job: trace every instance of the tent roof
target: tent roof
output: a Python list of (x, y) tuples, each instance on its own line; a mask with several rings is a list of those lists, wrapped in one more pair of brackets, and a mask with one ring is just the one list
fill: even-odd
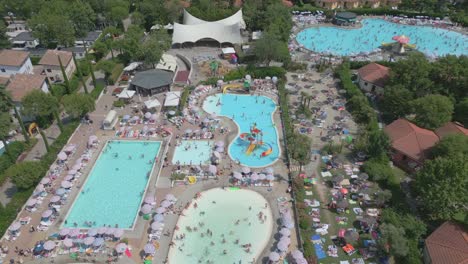
[(136, 92), (137, 91), (124, 89), (118, 96), (119, 99), (128, 99), (133, 97)]
[(144, 102), (145, 105), (148, 109), (160, 106), (161, 105), (158, 99), (155, 98), (155, 99), (148, 100)]
[(154, 69), (156, 70), (150, 70), (136, 73), (131, 83), (134, 85), (144, 89), (149, 89), (166, 86), (171, 84), (173, 79), (174, 74), (171, 72), (166, 71), (158, 69)]
[(233, 24), (240, 23), (242, 28), (245, 28), (245, 23), (243, 19), (243, 14), (241, 9), (231, 16), (221, 20), (215, 21), (206, 21), (198, 18), (192, 15), (186, 10), (184, 8), (184, 13), (183, 24), (187, 25), (191, 25), (206, 24), (206, 23), (211, 24), (217, 23), (218, 24), (223, 24), (228, 26)]
[(165, 107), (170, 106), (178, 106), (180, 101), (181, 92), (179, 91), (173, 91), (171, 92), (167, 92), (166, 94), (166, 98), (164, 104)]
[(156, 69), (159, 69), (168, 71), (175, 72), (177, 67), (177, 62), (175, 56), (168, 54), (163, 54), (159, 62), (156, 67)]

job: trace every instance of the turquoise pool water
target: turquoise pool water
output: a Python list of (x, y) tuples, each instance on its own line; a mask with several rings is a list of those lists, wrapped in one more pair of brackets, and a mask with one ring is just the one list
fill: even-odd
[(148, 141), (109, 141), (106, 145), (101, 153), (73, 205), (63, 225), (65, 227), (74, 227), (74, 222), (81, 228), (89, 228), (84, 221), (96, 222), (93, 226), (111, 225), (113, 228), (116, 224), (121, 228), (132, 228), (140, 207), (149, 178), (148, 176), (151, 172), (153, 168), (153, 163), (158, 154), (162, 142)]
[[(180, 216), (177, 225), (180, 229), (174, 232), (173, 241), (176, 245), (170, 248), (169, 255), (169, 263), (241, 263), (250, 263), (254, 257), (258, 261), (259, 256), (269, 241), (272, 233), (273, 225), (272, 214), (269, 205), (267, 209), (263, 207), (267, 202), (264, 197), (256, 192), (248, 190), (233, 190), (216, 188), (201, 193), (201, 198), (194, 201), (198, 204), (196, 210), (192, 203), (189, 208), (184, 211), (184, 216)], [(250, 243), (252, 245), (250, 253), (246, 252), (241, 245)], [(258, 215), (260, 211), (268, 218), (262, 223), (259, 219)], [(179, 240), (174, 238), (185, 233), (185, 239)], [(207, 232), (208, 228), (212, 233), (211, 237)], [(188, 231), (187, 227), (191, 227), (192, 231)]]
[(418, 50), (428, 55), (441, 56), (449, 54), (458, 55), (468, 55), (468, 36), (452, 31), (424, 26), (416, 26), (404, 25), (393, 23), (380, 19), (364, 19), (362, 22), (362, 27), (358, 29), (347, 29), (335, 27), (315, 27), (306, 29), (298, 33), (296, 40), (306, 48), (316, 52), (324, 53), (328, 52), (332, 54), (346, 56), (363, 52), (370, 52), (380, 47), (382, 43), (389, 43), (393, 42), (392, 37), (396, 35), (407, 35), (410, 39), (410, 44), (416, 44)]
[(202, 165), (210, 164), (210, 159), (213, 147), (214, 147), (214, 141), (198, 140), (182, 140), (180, 145), (176, 146), (175, 149), (172, 161), (173, 164), (176, 164), (178, 162), (182, 165), (188, 165), (192, 164), (197, 165), (203, 164)]
[[(250, 155), (246, 155), (249, 146), (249, 142), (241, 139), (238, 135), (234, 141), (229, 145), (228, 152), (233, 160), (239, 161), (243, 165), (251, 167), (262, 167), (270, 165), (277, 160), (280, 154), (280, 150), (278, 142), (278, 134), (272, 119), (272, 114), (276, 109), (276, 103), (270, 98), (265, 96), (249, 95), (221, 94), (210, 96), (204, 101), (203, 108), (208, 113), (213, 113), (233, 119), (240, 129), (239, 133), (250, 133), (251, 128), (255, 123), (257, 128), (263, 132), (263, 136), (262, 140), (264, 143), (252, 151)], [(269, 155), (262, 157), (263, 153), (271, 148), (272, 152)]]

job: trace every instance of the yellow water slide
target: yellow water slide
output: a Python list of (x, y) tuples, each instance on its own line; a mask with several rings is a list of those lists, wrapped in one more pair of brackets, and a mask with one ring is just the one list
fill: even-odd
[(238, 83), (234, 84), (228, 84), (223, 87), (223, 91), (224, 95), (226, 93), (228, 89), (240, 89), (244, 87), (244, 86), (241, 82), (240, 84)]
[(246, 155), (250, 155), (252, 153), (256, 146), (256, 144), (251, 143), (248, 148), (246, 152)]

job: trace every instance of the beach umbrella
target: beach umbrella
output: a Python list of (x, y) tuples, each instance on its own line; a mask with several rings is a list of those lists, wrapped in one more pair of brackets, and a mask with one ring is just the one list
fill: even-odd
[(105, 234), (106, 230), (107, 232), (107, 227), (100, 227), (99, 229), (98, 227), (97, 233), (100, 234)]
[(162, 223), (164, 222), (164, 215), (162, 214), (156, 214), (155, 216), (154, 214), (153, 220), (157, 222)]
[(63, 196), (65, 194), (66, 190), (62, 188), (60, 188), (56, 190), (55, 194), (59, 196)]
[(66, 153), (64, 152), (60, 152), (57, 156), (58, 159), (63, 161), (67, 159), (68, 157)]
[(68, 175), (66, 176), (65, 176), (64, 180), (67, 181), (72, 181), (74, 179), (74, 175)]
[(33, 199), (29, 199), (26, 203), (26, 206), (30, 207), (36, 205), (37, 201), (36, 199), (32, 198)]
[(280, 259), (280, 255), (276, 252), (271, 252), (269, 255), (269, 260), (275, 262), (279, 260)]
[(97, 238), (94, 240), (93, 245), (94, 247), (98, 247), (102, 245), (103, 243), (104, 245), (104, 239), (100, 237), (98, 238)]
[(151, 229), (154, 230), (158, 230), (162, 228), (163, 226), (164, 225), (160, 222), (153, 222), (151, 225)]
[(155, 202), (155, 198), (152, 194), (149, 194), (145, 197), (144, 201), (145, 203), (150, 204), (154, 203)]
[(216, 158), (220, 159), (221, 158), (221, 154), (219, 152), (215, 151), (214, 150), (213, 154)]
[(47, 177), (46, 177), (42, 179), (40, 183), (43, 184), (47, 184), (51, 182), (51, 179)]
[(149, 129), (150, 128), (146, 125), (145, 125), (142, 130), (145, 134)]
[(303, 253), (300, 251), (296, 249), (297, 250), (294, 250), (291, 254), (291, 256), (295, 259), (303, 258)]
[(113, 235), (114, 235), (115, 238), (119, 238), (122, 237), (122, 236), (124, 232), (124, 230), (120, 228), (116, 228)]
[(290, 236), (291, 232), (290, 230), (286, 228), (282, 228), (279, 232), (282, 236)]
[(193, 130), (191, 129), (187, 129), (186, 128), (185, 133), (188, 134), (192, 133)]
[(167, 194), (165, 197), (166, 200), (173, 201), (177, 201), (177, 198), (172, 194)]
[(72, 167), (72, 171), (73, 170), (77, 171), (81, 169), (81, 163), (77, 163)]
[(95, 228), (91, 228), (93, 229), (89, 229), (87, 233), (88, 236), (96, 236), (98, 232), (99, 231)]
[(279, 242), (278, 242), (277, 246), (278, 250), (282, 251), (283, 252), (287, 250), (289, 246), (289, 243), (286, 243), (286, 241), (281, 241)]
[(72, 170), (74, 169), (70, 170), (67, 172), (67, 175), (75, 175), (77, 172), (77, 170)]
[(42, 218), (46, 218), (50, 217), (53, 213), (53, 211), (51, 210), (47, 210), (42, 213)]
[(61, 236), (65, 236), (69, 234), (71, 230), (69, 228), (65, 228), (61, 230), (60, 229), (59, 235)]
[(159, 214), (164, 214), (162, 213), (166, 212), (166, 208), (163, 207), (159, 207), (156, 209), (156, 213)]
[(274, 169), (271, 167), (268, 167), (262, 171), (265, 172), (267, 174), (273, 174), (274, 173)]
[(345, 240), (348, 241), (357, 241), (359, 239), (359, 235), (356, 231), (352, 230), (347, 230), (344, 235)]
[(256, 181), (260, 178), (259, 177), (258, 173), (254, 172), (253, 174), (252, 172), (251, 179), (252, 181)]
[(166, 208), (170, 207), (172, 204), (170, 201), (166, 200), (165, 200), (161, 202), (160, 206)]
[(149, 244), (146, 244), (144, 248), (144, 252), (147, 254), (154, 254), (156, 250), (155, 246), (151, 243), (147, 243)]
[(199, 111), (200, 110), (199, 107), (195, 106), (192, 106), (191, 110), (193, 114), (194, 113), (195, 113)]
[(150, 120), (155, 121), (157, 119), (158, 115), (155, 113), (151, 115)]
[(88, 246), (92, 244), (93, 244), (93, 243), (95, 240), (95, 238), (91, 236), (92, 237), (86, 237), (83, 241), (84, 244)]
[(212, 119), (216, 119), (217, 118), (217, 114), (213, 112), (213, 113), (210, 114), (210, 118)]
[(49, 250), (47, 251), (53, 250), (56, 246), (55, 242), (53, 241), (49, 241), (51, 240), (47, 241), (46, 241), (43, 246), (45, 250)]
[(54, 195), (56, 196), (52, 196), (50, 200), (51, 203), (55, 203), (60, 201), (62, 199), (60, 198), (62, 197), (58, 196)]
[(401, 44), (408, 44), (409, 42), (409, 37), (408, 37), (404, 35), (399, 35), (392, 37), (392, 40), (394, 40)]
[(270, 181), (273, 181), (274, 179), (274, 175), (272, 174), (268, 174), (267, 176), (266, 174), (266, 179)]
[(243, 179), (242, 178), (242, 174), (238, 172), (233, 172), (233, 177), (239, 180)]
[(72, 247), (73, 245), (73, 240), (69, 238), (65, 238), (67, 239), (63, 240), (63, 245), (68, 248)]
[(131, 120), (136, 121), (138, 121), (140, 119), (139, 116), (133, 116), (131, 119)]
[(338, 201), (336, 205), (338, 207), (336, 208), (340, 208), (344, 209), (342, 208), (347, 208), (349, 205), (348, 201), (343, 199), (343, 200)]
[(205, 124), (210, 122), (211, 121), (207, 118), (205, 118), (205, 120), (204, 118), (202, 122), (205, 123)]
[(287, 236), (283, 236), (281, 237), (279, 242), (282, 242), (288, 244), (288, 245), (291, 244), (291, 239)]
[(152, 115), (150, 112), (146, 112), (144, 115), (145, 118), (147, 119), (151, 118), (151, 114)]
[(116, 245), (115, 250), (119, 253), (123, 253), (127, 248), (127, 244), (123, 243), (120, 243)]
[(78, 237), (76, 236), (80, 235), (80, 229), (76, 228), (75, 229), (71, 229), (68, 235), (70, 237)]
[(216, 147), (215, 151), (221, 153), (225, 152), (224, 151), (224, 147)]
[(215, 175), (217, 172), (217, 167), (214, 165), (209, 165), (208, 170), (211, 174)]
[(242, 173), (247, 174), (251, 172), (251, 169), (249, 167), (245, 167), (245, 166), (241, 168)]
[(262, 173), (260, 174), (259, 175), (259, 180), (265, 180), (266, 179), (266, 175)]
[(307, 260), (303, 257), (302, 258), (296, 259), (296, 264), (308, 264)]
[(105, 235), (110, 236), (114, 235), (114, 233), (116, 229), (111, 227), (108, 227), (105, 233)]
[(68, 146), (63, 150), (66, 152), (73, 152), (76, 148), (76, 146), (74, 145), (70, 145)]
[(149, 214), (151, 212), (152, 208), (150, 205), (146, 204), (144, 204), (141, 209), (141, 212), (144, 214)]
[(215, 145), (218, 147), (224, 147), (225, 144), (224, 141), (217, 141)]
[(126, 120), (130, 119), (130, 115), (126, 114), (128, 115), (124, 115), (122, 119), (122, 120)]
[(72, 186), (72, 183), (68, 181), (62, 181), (61, 183), (61, 187), (64, 188), (68, 189), (69, 188)]
[(349, 191), (345, 188), (341, 188), (340, 191), (343, 195), (346, 195), (348, 192)]
[(14, 222), (9, 228), (10, 231), (16, 231), (20, 229), (21, 225), (21, 223), (19, 222)]

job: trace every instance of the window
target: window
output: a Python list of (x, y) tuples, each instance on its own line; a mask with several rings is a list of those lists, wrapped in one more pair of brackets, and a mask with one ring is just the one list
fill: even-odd
[(363, 84), (366, 86), (369, 84), (366, 82)]
[(1, 71), (2, 72), (6, 72), (6, 70), (2, 68)]
[(54, 77), (50, 77), (50, 80), (53, 81), (54, 81)]
[(47, 73), (48, 71), (49, 73), (53, 71), (51, 69), (47, 69)]

